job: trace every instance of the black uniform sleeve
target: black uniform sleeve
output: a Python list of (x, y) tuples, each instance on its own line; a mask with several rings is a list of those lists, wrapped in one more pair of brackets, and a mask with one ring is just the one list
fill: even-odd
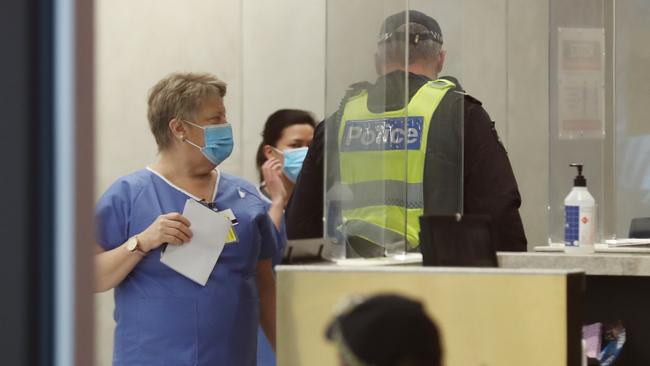
[(505, 149), (499, 139), (494, 125), (486, 111), (482, 107), (479, 102), (468, 96), (465, 101), (465, 130), (464, 183), (464, 209), (466, 214), (485, 214), (490, 215), (496, 238), (496, 249), (500, 251), (526, 251), (527, 243), (520, 215), (518, 210), (521, 204), (521, 199), (516, 180)]
[(286, 210), (286, 215), (287, 235), (289, 239), (318, 238), (323, 237), (323, 199), (324, 149), (324, 129), (325, 122), (321, 122), (316, 128), (313, 139), (302, 167), (301, 172), (296, 182), (292, 196)]

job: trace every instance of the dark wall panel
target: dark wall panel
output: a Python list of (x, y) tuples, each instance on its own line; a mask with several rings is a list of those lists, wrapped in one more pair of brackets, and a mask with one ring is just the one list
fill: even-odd
[(34, 365), (50, 363), (51, 297), (47, 293), (51, 287), (51, 260), (43, 259), (51, 243), (51, 193), (51, 95), (51, 13), (48, 2), (35, 0), (2, 0), (0, 4), (0, 47), (3, 51), (0, 60), (0, 109), (1, 113), (0, 158), (2, 162), (0, 177), (0, 191), (3, 198), (0, 213), (0, 237), (2, 241), (0, 255), (0, 289), (2, 296), (0, 303), (0, 341), (2, 365)]

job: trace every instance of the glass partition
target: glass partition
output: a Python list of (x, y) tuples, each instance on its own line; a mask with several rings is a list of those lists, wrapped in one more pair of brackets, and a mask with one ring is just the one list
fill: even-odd
[[(460, 2), (452, 1), (327, 1), (326, 33), (326, 91), (325, 164), (324, 231), (326, 238), (334, 244), (327, 256), (334, 259), (358, 257), (401, 256), (410, 251), (417, 251), (419, 243), (419, 217), (424, 214), (451, 214), (462, 213), (463, 96), (453, 79), (437, 79), (439, 68), (443, 66), (446, 29), (436, 29), (428, 16), (441, 20), (454, 19), (448, 33), (455, 34), (453, 28), (459, 29)], [(407, 12), (415, 9), (422, 13)]]
[(615, 193), (614, 198), (616, 206), (612, 213), (616, 216), (615, 229), (616, 236), (624, 238), (629, 236), (630, 224), (634, 218), (650, 217), (650, 115), (648, 105), (650, 98), (650, 71), (647, 64), (650, 59), (650, 48), (645, 46), (650, 38), (650, 2), (643, 0), (615, 1), (614, 18), (615, 31), (614, 42), (615, 82), (614, 91), (614, 101), (615, 142), (614, 155), (615, 173), (613, 177), (615, 184)]
[(596, 200), (598, 229), (596, 242), (612, 235), (611, 219), (611, 179), (613, 167), (611, 156), (612, 134), (611, 76), (611, 37), (611, 22), (607, 22), (608, 4), (602, 0), (550, 0), (549, 87), (550, 92), (549, 105), (550, 109), (549, 140), (549, 244), (560, 244), (564, 242), (564, 200), (572, 188), (577, 171), (568, 165), (575, 163), (583, 164), (588, 190)]
[(611, 239), (629, 237), (632, 219), (650, 216), (650, 122), (648, 118), (647, 101), (650, 97), (650, 72), (647, 67), (650, 50), (641, 46), (650, 35), (650, 3), (640, 0), (611, 2), (600, 0), (552, 0), (551, 4), (550, 69), (550, 119), (549, 243), (562, 243), (564, 231), (563, 200), (570, 190), (575, 171), (569, 167), (569, 163), (584, 163), (589, 192), (597, 199), (599, 243)]

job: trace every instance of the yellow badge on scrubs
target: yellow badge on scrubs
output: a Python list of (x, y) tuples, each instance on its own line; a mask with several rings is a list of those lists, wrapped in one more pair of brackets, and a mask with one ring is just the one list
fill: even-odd
[(225, 241), (225, 244), (229, 244), (236, 243), (238, 242), (238, 238), (235, 231), (234, 227), (238, 224), (238, 220), (230, 208), (226, 210), (218, 212), (223, 215), (225, 217), (231, 222), (231, 226), (228, 234)]

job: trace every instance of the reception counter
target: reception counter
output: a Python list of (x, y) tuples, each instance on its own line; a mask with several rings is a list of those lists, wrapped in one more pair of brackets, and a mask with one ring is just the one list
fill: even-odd
[(605, 253), (587, 254), (570, 254), (559, 252), (529, 252), (525, 253), (498, 253), (500, 268), (512, 268), (579, 269), (587, 273), (583, 323), (608, 322), (622, 321), (625, 327), (627, 340), (617, 366), (634, 365), (650, 365), (650, 349), (647, 345), (650, 338), (650, 254)]
[(296, 365), (337, 365), (337, 357), (335, 348), (325, 340), (324, 331), (334, 315), (334, 308), (351, 295), (370, 295), (382, 293), (396, 293), (420, 300), (442, 331), (446, 366), (488, 365), (580, 365), (581, 356), (580, 343), (581, 310), (584, 291), (584, 272), (572, 270), (539, 270), (479, 268), (424, 268), (412, 266), (373, 266), (314, 265), (310, 266), (277, 266), (278, 292), (277, 344), (278, 364), (287, 366)]
[[(584, 273), (584, 290), (579, 315), (581, 324), (622, 321), (626, 329), (627, 339), (620, 361), (616, 366), (635, 365), (650, 365), (650, 348), (646, 344), (650, 338), (650, 254), (607, 253), (585, 254), (570, 254), (559, 252), (527, 252), (521, 253), (501, 252), (497, 254), (500, 269), (479, 269), (469, 270), (487, 274), (491, 271), (511, 271), (531, 274), (558, 271), (557, 273)], [(360, 272), (377, 273), (381, 272), (382, 283), (391, 283), (385, 280), (395, 276), (397, 272), (405, 270), (414, 274), (421, 273), (425, 277), (436, 271), (448, 271), (462, 273), (468, 269), (431, 268), (421, 268), (421, 259), (415, 253), (406, 260), (373, 259), (369, 260), (345, 260), (335, 264), (330, 262), (307, 266), (287, 266), (279, 270), (279, 292), (287, 288), (286, 278), (289, 272), (295, 269), (321, 271), (325, 268), (332, 268), (336, 271), (354, 272), (358, 277)], [(338, 281), (345, 285), (348, 292), (354, 290), (365, 291), (369, 288), (365, 282), (354, 280)], [(314, 287), (314, 300), (326, 295), (332, 288), (328, 287), (324, 288)], [(521, 307), (515, 311), (528, 312), (536, 312), (535, 305)], [(497, 329), (492, 336), (499, 337), (502, 330)], [(394, 283), (386, 289), (398, 289), (398, 285)], [(536, 289), (537, 285), (529, 282), (530, 289)], [(279, 297), (280, 310), (285, 305)], [(453, 301), (466, 302), (460, 297)], [(423, 277), (417, 282), (429, 281)], [(537, 313), (540, 318), (544, 319), (544, 314)], [(286, 365), (297, 364), (289, 361)], [(487, 292), (496, 296), (496, 292)], [(279, 344), (280, 351), (284, 345)], [(325, 311), (324, 307), (317, 311)]]

